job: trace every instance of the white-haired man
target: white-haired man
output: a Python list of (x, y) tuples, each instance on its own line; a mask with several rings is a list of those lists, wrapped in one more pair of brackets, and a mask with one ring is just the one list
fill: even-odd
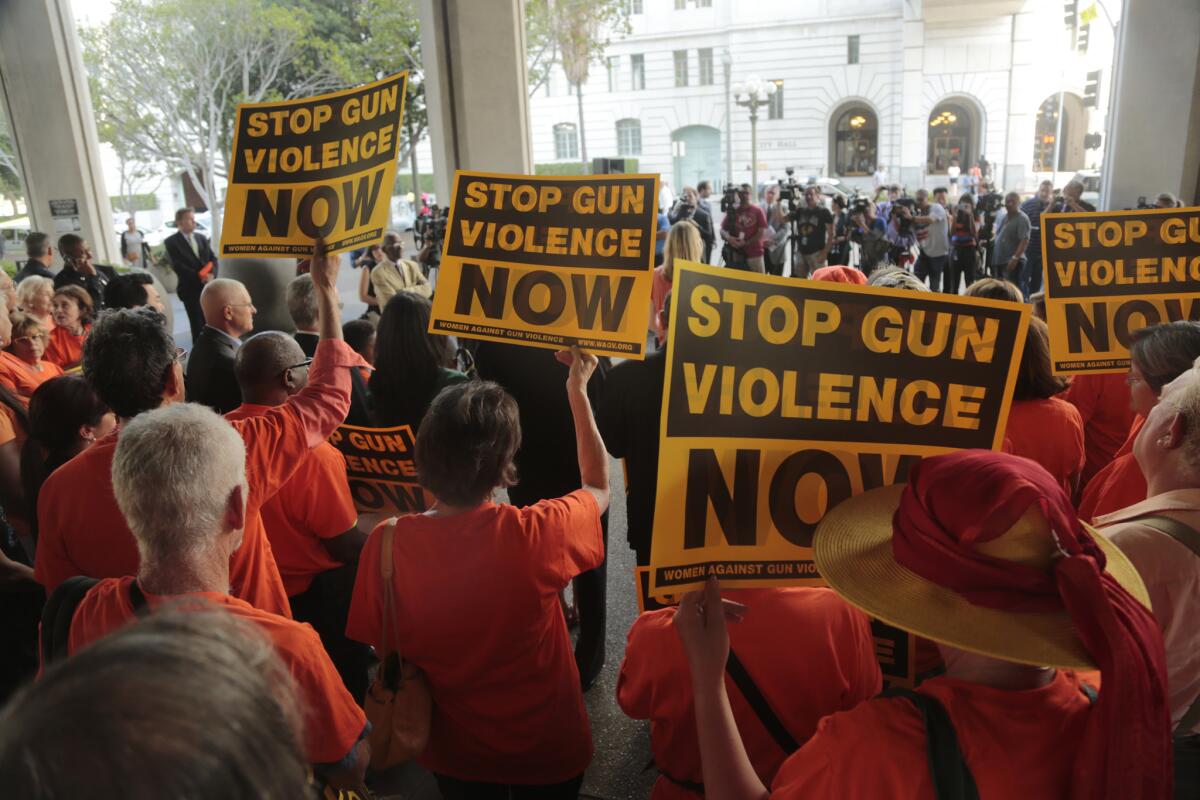
[(140, 561), (137, 577), (100, 579), (79, 601), (70, 622), (67, 652), (71, 653), (165, 603), (182, 610), (207, 606), (195, 600), (208, 601), (262, 628), (296, 682), (307, 711), (304, 739), (306, 755), (321, 777), (337, 785), (352, 786), (361, 781), (369, 758), (365, 716), (347, 691), (312, 627), (260, 610), (228, 594), (230, 557), (241, 543), (248, 516), (245, 444), (236, 429), (209, 409), (193, 404), (174, 404), (141, 415), (127, 423), (117, 446), (112, 469), (113, 492), (137, 543)]
[(1187, 371), (1163, 387), (1161, 395), (1134, 442), (1134, 455), (1147, 481), (1147, 500), (1096, 519), (1097, 527), (1129, 557), (1147, 586), (1155, 617), (1164, 633), (1171, 718), (1175, 740), (1176, 797), (1200, 797), (1200, 626), (1200, 478), (1200, 365)]

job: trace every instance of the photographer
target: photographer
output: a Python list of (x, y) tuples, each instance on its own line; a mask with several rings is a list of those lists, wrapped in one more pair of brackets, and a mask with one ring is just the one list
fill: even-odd
[(1006, 214), (999, 223), (994, 239), (993, 251), (995, 258), (995, 270), (999, 272), (998, 276), (1020, 286), (1020, 281), (1026, 262), (1025, 252), (1029, 245), (1031, 233), (1031, 224), (1027, 215), (1020, 210), (1020, 196), (1015, 192), (1009, 192), (1004, 199)]
[(980, 184), (980, 192), (975, 205), (979, 227), (978, 232), (979, 244), (985, 255), (987, 267), (992, 273), (994, 277), (1003, 277), (996, 274), (996, 265), (992, 252), (992, 244), (997, 224), (1003, 214), (1003, 196), (993, 190), (989, 183), (983, 180)]
[(832, 213), (834, 220), (834, 236), (827, 261), (829, 265), (849, 265), (850, 253), (850, 241), (849, 237), (850, 217), (847, 207), (847, 199), (841, 195), (834, 195), (832, 199), (834, 207)]
[[(727, 213), (721, 227), (721, 237), (731, 250), (730, 255), (743, 257), (749, 270), (760, 274), (764, 273), (763, 239), (768, 229), (766, 217), (762, 209), (751, 201), (751, 187), (747, 184), (742, 184), (737, 191), (737, 205)], [(727, 257), (725, 262), (730, 266), (735, 266), (729, 263), (731, 259)]]
[(1040, 225), (1041, 215), (1049, 210), (1055, 201), (1053, 183), (1048, 180), (1043, 180), (1036, 195), (1022, 203), (1020, 208), (1031, 221), (1031, 247), (1027, 254), (1027, 263), (1019, 285), (1025, 297), (1029, 297), (1041, 289), (1042, 279), (1041, 240)]
[(1047, 213), (1080, 212), (1096, 212), (1096, 207), (1080, 198), (1084, 190), (1084, 186), (1080, 181), (1072, 180), (1063, 189), (1061, 195), (1052, 205)]
[(710, 210), (706, 209), (707, 203), (701, 203), (695, 188), (685, 186), (680, 197), (672, 208), (668, 215), (668, 221), (672, 225), (682, 220), (691, 221), (698, 228), (703, 245), (703, 263), (708, 264), (715, 238)]
[(830, 250), (833, 245), (835, 236), (834, 219), (832, 213), (820, 203), (821, 195), (817, 186), (810, 186), (804, 189), (804, 205), (793, 209), (792, 218), (796, 226), (795, 256), (793, 260), (792, 275), (796, 277), (808, 277), (811, 273), (827, 264)]
[(850, 240), (858, 244), (860, 248), (859, 269), (868, 276), (883, 262), (890, 246), (887, 236), (887, 225), (882, 218), (877, 216), (875, 206), (870, 200), (863, 199), (856, 202), (851, 214)]
[(892, 202), (889, 211), (889, 221), (887, 227), (887, 237), (891, 245), (889, 252), (889, 260), (898, 267), (907, 268), (913, 259), (911, 251), (917, 240), (914, 215), (913, 211), (914, 205), (913, 201), (907, 198), (901, 198)]
[(943, 286), (945, 292), (955, 294), (959, 292), (960, 280), (965, 288), (976, 281), (978, 269), (978, 222), (971, 194), (963, 194), (959, 200), (950, 235), (950, 242), (952, 249), (947, 276)]
[(929, 202), (929, 193), (922, 188), (916, 192), (917, 215), (912, 219), (916, 225), (921, 226), (917, 230), (917, 238), (919, 253), (915, 269), (916, 277), (922, 281), (928, 278), (930, 290), (935, 292), (941, 291), (942, 277), (947, 271), (949, 249), (948, 218), (944, 204), (947, 190), (940, 187), (934, 190), (934, 202)]
[(1182, 203), (1176, 197), (1172, 192), (1164, 192), (1157, 195), (1155, 199), (1154, 208), (1177, 208), (1182, 207)]

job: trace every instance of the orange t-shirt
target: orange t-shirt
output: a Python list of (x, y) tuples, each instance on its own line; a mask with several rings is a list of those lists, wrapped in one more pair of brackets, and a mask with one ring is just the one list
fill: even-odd
[[(832, 590), (817, 588), (726, 590), (723, 595), (748, 606), (744, 621), (729, 627), (731, 646), (773, 710), (798, 743), (812, 736), (820, 719), (838, 711), (847, 710), (879, 693), (881, 677), (868, 618), (842, 601)], [(683, 647), (672, 624), (675, 608), (642, 614), (632, 626), (617, 686), (617, 702), (630, 718), (651, 720), (651, 741), (655, 762), (661, 771), (680, 781), (703, 783), (691, 682)], [(726, 687), (737, 726), (755, 771), (767, 786), (787, 755), (772, 738), (731, 678), (726, 674)], [(661, 775), (654, 786), (653, 800), (671, 800), (700, 796)], [(781, 633), (803, 646), (780, 649), (777, 642)]]
[(1130, 389), (1124, 374), (1083, 374), (1074, 376), (1068, 389), (1062, 396), (1079, 410), (1084, 426), (1086, 460), (1080, 482), (1085, 485), (1102, 469), (1109, 464), (1128, 436), (1134, 415), (1130, 407)]
[[(357, 512), (349, 489), (344, 456), (328, 442), (324, 442), (300, 458), (301, 462), (293, 475), (261, 508), (262, 521), (287, 594), (291, 597), (306, 591), (315, 575), (342, 566), (326, 552), (321, 540), (339, 536), (354, 526), (357, 521)], [(270, 410), (270, 406), (243, 404), (224, 416), (232, 421), (261, 415)]]
[(1085, 460), (1084, 427), (1079, 411), (1071, 404), (1058, 398), (1013, 401), (1005, 430), (1004, 451), (1028, 458), (1040, 464), (1058, 480), (1069, 497), (1074, 493), (1074, 478), (1082, 469)]
[[(584, 772), (592, 756), (592, 741), (572, 648), (557, 595), (575, 576), (599, 565), (605, 556), (598, 507), (590, 492), (580, 490), (524, 508), (488, 503), (470, 511), (444, 518), (416, 515), (399, 518), (394, 536), (395, 627), (389, 640), (429, 677), (434, 703), (431, 739), (420, 761), (429, 770), (463, 780), (523, 784), (562, 783)], [(387, 522), (374, 530), (361, 554), (346, 632), (354, 640), (382, 647), (383, 596), (380, 572), (381, 541)]]
[(45, 352), (44, 359), (56, 364), (64, 369), (68, 369), (81, 363), (83, 343), (90, 331), (90, 326), (85, 326), (83, 332), (77, 336), (71, 333), (64, 326), (58, 326), (50, 333), (50, 339)]
[[(263, 525), (259, 508), (288, 481), (310, 449), (323, 442), (344, 418), (349, 405), (350, 383), (348, 367), (358, 366), (362, 360), (342, 341), (322, 340), (310, 371), (308, 385), (283, 405), (257, 416), (229, 423), (239, 432), (246, 446), (246, 474), (249, 487), (246, 525), (242, 544), (230, 559), (231, 592), (259, 609), (291, 617), (290, 606)], [(49, 593), (66, 578), (79, 574), (95, 577), (118, 577), (136, 574), (139, 564), (135, 540), (114, 498), (110, 473), (118, 435), (101, 440), (53, 472), (42, 488), (38, 505), (39, 538), (35, 561), (35, 578)]]
[(16, 393), (27, 405), (30, 398), (37, 387), (46, 381), (64, 374), (63, 370), (57, 365), (43, 358), (38, 364), (36, 368), (9, 352), (0, 350), (0, 383)]
[[(311, 626), (260, 610), (243, 601), (225, 594), (203, 592), (177, 596), (161, 596), (145, 593), (148, 608), (170, 601), (173, 608), (187, 609), (190, 604), (178, 602), (180, 597), (216, 604), (238, 617), (248, 620), (265, 633), (296, 683), (305, 719), (305, 752), (310, 764), (333, 764), (345, 758), (365, 734), (366, 722), (364, 713), (351, 697), (323, 647), (320, 638)], [(129, 592), (133, 577), (105, 579), (90, 590), (80, 603), (72, 619), (67, 650), (72, 653), (133, 620), (135, 616)]]
[(0, 403), (0, 446), (15, 441), (19, 447), (23, 446), (27, 436), (27, 432), (20, 424), (15, 412), (5, 404)]
[(1097, 518), (1117, 511), (1145, 500), (1147, 495), (1147, 482), (1132, 452), (1133, 444), (1145, 420), (1142, 416), (1136, 416), (1127, 438), (1111, 463), (1098, 472), (1084, 490), (1078, 509), (1078, 517), (1088, 523)]
[[(917, 691), (936, 698), (947, 711), (981, 798), (1018, 798), (1022, 800), (1057, 800), (1069, 796), (1077, 750), (1081, 743), (1090, 705), (1075, 674), (1060, 671), (1052, 682), (1034, 690), (1008, 691), (945, 677), (926, 680)], [(892, 800), (929, 800), (935, 796), (928, 764), (926, 733), (921, 714), (907, 698), (880, 698), (822, 719), (813, 737), (782, 765), (772, 787), (771, 798), (814, 800), (820, 798), (888, 798)]]

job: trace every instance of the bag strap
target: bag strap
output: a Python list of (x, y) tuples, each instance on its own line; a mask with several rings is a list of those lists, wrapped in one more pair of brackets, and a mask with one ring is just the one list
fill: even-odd
[(389, 646), (389, 639), (394, 638), (393, 628), (395, 621), (395, 602), (393, 580), (394, 569), (393, 556), (393, 542), (395, 534), (397, 519), (393, 518), (382, 533), (380, 568), (380, 576), (383, 583), (384, 606), (383, 613), (383, 629), (381, 639), (382, 651), (381, 656), (384, 658), (394, 652), (399, 660), (399, 652), (398, 647)]
[(43, 667), (66, 657), (69, 651), (69, 636), (74, 613), (85, 596), (100, 580), (80, 575), (66, 579), (51, 593), (42, 611), (41, 624), (40, 654)]
[(961, 750), (953, 724), (944, 708), (937, 699), (929, 695), (895, 687), (883, 691), (878, 697), (901, 697), (909, 700), (922, 715), (926, 734), (928, 765), (933, 782), (937, 800), (978, 800), (979, 796), (975, 782)]
[(785, 753), (789, 755), (799, 749), (799, 745), (776, 714), (731, 647), (726, 666), (726, 670), (766, 730)]
[(1171, 537), (1192, 551), (1196, 556), (1200, 558), (1200, 531), (1172, 517), (1161, 515), (1154, 515), (1137, 518), (1136, 521)]
[[(1176, 519), (1165, 515), (1153, 515), (1139, 518), (1136, 521), (1162, 533), (1170, 537), (1186, 547), (1196, 556), (1200, 558), (1200, 532), (1195, 529)], [(1198, 695), (1185, 712), (1175, 730), (1176, 735), (1185, 734), (1193, 729), (1200, 721), (1200, 695)]]

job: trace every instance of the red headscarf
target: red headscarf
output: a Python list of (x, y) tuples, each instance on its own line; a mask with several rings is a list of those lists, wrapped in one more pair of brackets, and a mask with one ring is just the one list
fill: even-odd
[(811, 279), (821, 281), (836, 282), (859, 285), (867, 284), (867, 276), (861, 271), (851, 267), (839, 265), (820, 267), (812, 273)]
[[(893, 552), (897, 562), (935, 584), (954, 590), (974, 605), (1018, 612), (1067, 611), (1086, 650), (1102, 669), (1102, 691), (1089, 715), (1072, 782), (1072, 798), (1133, 800), (1170, 797), (1172, 782), (1170, 722), (1166, 697), (1165, 655), (1160, 631), (1150, 612), (1105, 571), (1105, 555), (1078, 520), (1066, 494), (1049, 473), (1036, 463), (1013, 455), (979, 450), (968, 450), (925, 459), (913, 468), (893, 520)], [(975, 546), (1002, 536), (1035, 503), (1046, 518), (1064, 556), (1056, 561), (1051, 572), (982, 554)]]

